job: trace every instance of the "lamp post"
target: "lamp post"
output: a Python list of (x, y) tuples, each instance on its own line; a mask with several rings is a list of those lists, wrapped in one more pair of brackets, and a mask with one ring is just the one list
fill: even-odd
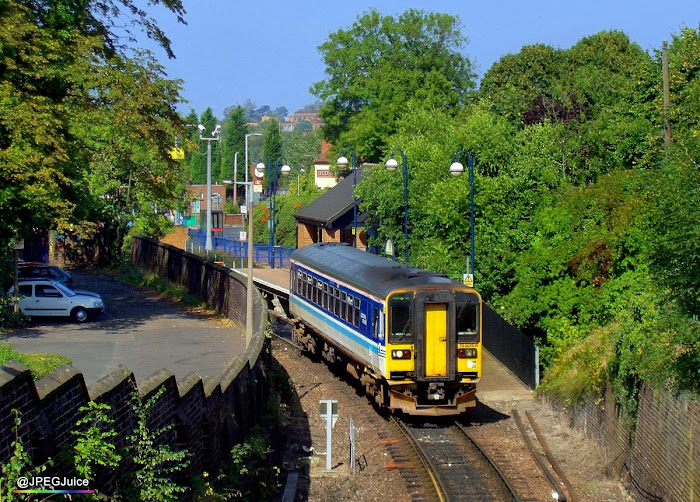
[(404, 228), (405, 250), (405, 263), (409, 264), (408, 219), (408, 182), (407, 159), (406, 154), (399, 148), (395, 148), (391, 153), (389, 158), (386, 162), (385, 167), (389, 172), (393, 172), (398, 168), (398, 163), (394, 157), (394, 153), (398, 151), (402, 156), (402, 162), (404, 186)]
[(233, 196), (233, 202), (234, 208), (237, 204), (237, 184), (236, 186), (237, 178), (237, 161), (239, 152), (236, 151), (234, 155), (234, 172), (233, 183), (234, 181), (233, 189), (234, 187)]
[[(271, 268), (274, 268), (275, 256), (274, 258), (275, 235), (275, 223), (276, 201), (277, 181), (278, 171), (281, 175), (286, 176), (290, 173), (291, 169), (283, 157), (278, 157), (274, 163), (274, 171), (270, 180), (271, 198), (271, 227), (270, 238), (271, 260)], [(281, 160), (283, 163), (281, 167), (279, 165)]]
[[(248, 158), (248, 138), (251, 136), (262, 136), (262, 133), (250, 133), (245, 135), (245, 182), (248, 183), (248, 173), (249, 169)], [(246, 189), (246, 197), (251, 197), (251, 199), (253, 195), (252, 193), (252, 188), (249, 193), (248, 189)], [(248, 200), (246, 200), (246, 207), (248, 204)], [(252, 216), (250, 213), (248, 217)]]
[(343, 155), (346, 150), (350, 152), (351, 156), (351, 166), (353, 173), (353, 247), (357, 248), (357, 199), (355, 193), (357, 181), (356, 174), (357, 171), (356, 154), (352, 148), (344, 147), (341, 151), (341, 157), (338, 158), (336, 164), (340, 167), (348, 167), (348, 159)]
[(464, 282), (473, 287), (474, 280), (475, 254), (475, 237), (474, 230), (475, 226), (474, 209), (474, 183), (473, 158), (469, 153), (464, 150), (460, 150), (456, 154), (454, 162), (449, 166), (449, 173), (454, 177), (459, 177), (464, 171), (464, 167), (459, 161), (460, 155), (465, 154), (467, 158), (467, 162), (469, 171), (470, 197), (470, 229), (471, 245), (470, 254), (467, 258), (466, 268), (467, 268)]
[(205, 248), (207, 252), (212, 251), (212, 222), (211, 199), (211, 142), (221, 140), (219, 135), (221, 126), (217, 124), (210, 137), (203, 137), (203, 132), (205, 131), (205, 127), (201, 124), (198, 125), (199, 133), (199, 141), (207, 141), (207, 179), (206, 196), (207, 200), (206, 223), (206, 239)]

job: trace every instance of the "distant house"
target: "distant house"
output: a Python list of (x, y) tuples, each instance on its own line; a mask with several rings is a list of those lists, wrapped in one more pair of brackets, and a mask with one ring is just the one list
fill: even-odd
[[(295, 216), (297, 228), (297, 248), (320, 242), (344, 242), (352, 245), (354, 220), (353, 195), (354, 178), (352, 173), (332, 188), (305, 207), (298, 211)], [(357, 221), (357, 248), (366, 248), (367, 240), (363, 225), (367, 214), (360, 214), (358, 208)], [(363, 177), (363, 167), (357, 167), (357, 184)], [(356, 202), (359, 206), (360, 199)]]
[[(190, 197), (192, 197), (188, 210), (185, 215), (187, 224), (191, 226), (201, 226), (207, 209), (206, 190), (207, 184), (194, 184), (189, 186), (188, 190)], [(224, 207), (226, 202), (226, 185), (211, 184), (211, 207), (213, 211), (223, 214)], [(218, 226), (214, 221), (214, 227)]]
[(329, 155), (332, 145), (326, 141), (322, 140), (320, 155), (314, 160), (314, 182), (317, 187), (322, 189), (331, 188), (337, 185), (338, 181), (335, 173), (331, 169), (331, 161)]
[(287, 117), (282, 125), (283, 130), (290, 131), (303, 122), (308, 122), (311, 126), (312, 130), (316, 130), (324, 125), (320, 118), (318, 110), (306, 111), (302, 110), (298, 110)]

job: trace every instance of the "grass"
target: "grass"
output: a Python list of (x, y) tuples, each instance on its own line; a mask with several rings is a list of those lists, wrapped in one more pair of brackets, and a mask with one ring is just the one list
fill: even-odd
[(573, 346), (557, 360), (549, 370), (538, 388), (537, 392), (568, 406), (593, 397), (600, 397), (610, 379), (609, 370), (611, 362), (614, 358), (614, 347), (610, 340), (611, 334), (610, 330), (597, 329), (593, 331), (586, 339)]
[(14, 359), (19, 361), (30, 369), (32, 376), (35, 381), (40, 379), (49, 374), (56, 369), (64, 365), (72, 362), (69, 357), (54, 354), (40, 353), (26, 354), (20, 353), (13, 349), (9, 343), (4, 343), (0, 342), (0, 365), (8, 361)]

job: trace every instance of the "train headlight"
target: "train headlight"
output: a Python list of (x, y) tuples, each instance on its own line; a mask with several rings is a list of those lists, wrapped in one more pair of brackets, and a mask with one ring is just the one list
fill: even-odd
[(411, 351), (409, 350), (402, 349), (398, 350), (392, 350), (391, 355), (393, 360), (394, 359), (411, 359)]
[(477, 349), (475, 348), (461, 348), (459, 349), (458, 350), (458, 358), (476, 358), (477, 356)]

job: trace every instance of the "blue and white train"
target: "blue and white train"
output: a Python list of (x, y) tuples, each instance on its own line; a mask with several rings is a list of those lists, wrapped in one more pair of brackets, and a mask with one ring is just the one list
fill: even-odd
[(321, 243), (296, 250), (291, 256), (290, 310), (294, 320), (293, 340), (306, 350), (323, 357), (329, 362), (344, 364), (351, 375), (360, 380), (366, 391), (380, 406), (413, 415), (437, 416), (458, 414), (475, 405), (476, 385), (481, 376), (482, 299), (477, 291), (442, 275), (407, 266), (342, 244)]

